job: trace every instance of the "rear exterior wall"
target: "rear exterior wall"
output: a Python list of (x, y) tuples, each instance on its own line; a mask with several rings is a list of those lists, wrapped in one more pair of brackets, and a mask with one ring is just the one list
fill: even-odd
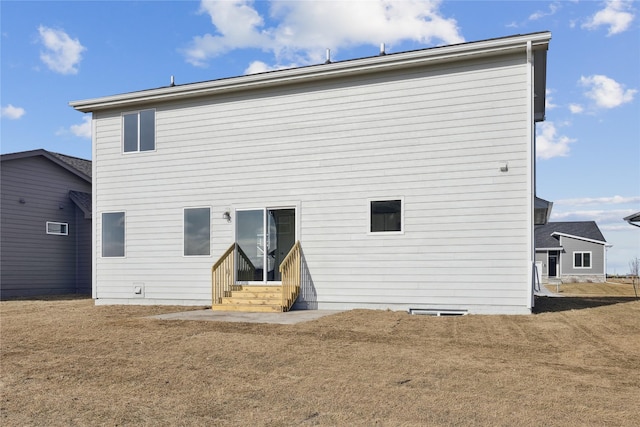
[[(528, 312), (531, 276), (532, 202), (527, 65), (523, 55), (488, 58), (463, 63), (337, 79), (172, 103), (144, 105), (140, 108), (156, 108), (156, 151), (122, 154), (122, 111), (94, 112), (95, 207), (94, 224), (96, 260), (94, 294), (98, 303), (154, 303), (211, 304), (210, 267), (234, 241), (234, 209), (296, 206), (298, 233), (309, 277), (297, 306), (301, 308), (429, 308), (464, 309), (473, 312)], [(183, 257), (183, 208), (211, 206), (212, 251), (209, 257)], [(378, 235), (368, 233), (368, 200), (399, 198), (404, 201), (404, 229), (402, 234)], [(126, 212), (126, 254), (124, 258), (101, 258), (101, 212)], [(134, 283), (144, 288), (143, 296), (133, 294)], [(233, 216), (229, 223), (221, 215), (228, 209)], [(508, 172), (499, 169), (507, 161)]]

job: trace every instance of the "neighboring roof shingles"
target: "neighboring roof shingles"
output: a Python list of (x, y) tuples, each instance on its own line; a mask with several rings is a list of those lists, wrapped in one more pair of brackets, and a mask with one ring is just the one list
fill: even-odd
[(551, 235), (556, 232), (598, 241), (602, 242), (606, 241), (595, 221), (576, 221), (574, 222), (550, 222), (544, 225), (539, 225), (535, 227), (535, 248), (561, 248), (559, 240)]
[(70, 191), (69, 194), (70, 199), (82, 210), (85, 215), (85, 218), (92, 218), (92, 197), (91, 193), (82, 192), (76, 191)]
[(66, 163), (88, 176), (91, 177), (92, 175), (92, 162), (89, 160), (79, 158), (48, 151), (51, 154)]
[(92, 174), (92, 161), (48, 151), (43, 149), (34, 150), (5, 154), (0, 155), (0, 161), (6, 161), (16, 159), (26, 158), (38, 156), (42, 156), (48, 159), (84, 179), (89, 182), (91, 182)]

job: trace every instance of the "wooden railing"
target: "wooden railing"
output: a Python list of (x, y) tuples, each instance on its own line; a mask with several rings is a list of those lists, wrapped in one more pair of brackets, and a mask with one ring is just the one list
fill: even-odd
[(300, 242), (297, 241), (280, 265), (279, 269), (281, 274), (282, 284), (282, 303), (283, 311), (289, 311), (298, 296), (300, 291), (301, 271), (301, 251)]
[(223, 297), (231, 296), (232, 289), (235, 284), (236, 270), (236, 264), (234, 261), (237, 253), (238, 259), (237, 279), (240, 281), (248, 281), (253, 279), (255, 268), (250, 260), (238, 245), (234, 242), (212, 267), (212, 305), (221, 304)]

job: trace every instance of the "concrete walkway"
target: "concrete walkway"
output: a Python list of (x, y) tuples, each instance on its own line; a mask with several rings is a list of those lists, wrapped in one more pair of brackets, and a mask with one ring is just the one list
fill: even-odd
[(554, 297), (563, 297), (563, 295), (554, 292), (548, 289), (545, 285), (546, 284), (540, 284), (540, 290), (533, 291), (535, 296)]
[(152, 316), (150, 318), (165, 320), (183, 320), (206, 321), (234, 322), (255, 323), (286, 324), (295, 324), (303, 322), (315, 320), (326, 316), (343, 312), (339, 310), (297, 310), (281, 313), (249, 313), (229, 311), (214, 311), (210, 309), (206, 309), (164, 314)]

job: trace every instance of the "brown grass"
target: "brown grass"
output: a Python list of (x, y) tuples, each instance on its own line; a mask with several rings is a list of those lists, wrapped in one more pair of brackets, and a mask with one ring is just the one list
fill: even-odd
[(0, 303), (1, 329), (1, 381), (0, 422), (3, 426), (132, 425), (166, 426), (185, 425), (379, 425), (390, 426), (447, 425), (535, 426), (544, 425), (637, 425), (640, 391), (640, 301), (626, 297), (597, 297), (589, 298), (540, 298), (537, 303), (540, 314), (528, 316), (479, 316), (445, 317), (413, 316), (403, 312), (355, 310), (296, 325), (285, 325), (155, 320), (145, 316), (188, 309), (181, 307), (96, 306), (88, 299), (7, 301)]
[(640, 297), (640, 284), (636, 283), (635, 289), (630, 279), (618, 279), (618, 280), (605, 283), (571, 283), (561, 284), (557, 287), (554, 285), (546, 285), (548, 289), (555, 293), (559, 289), (560, 295), (583, 296), (626, 296), (631, 297), (636, 295), (636, 291)]

